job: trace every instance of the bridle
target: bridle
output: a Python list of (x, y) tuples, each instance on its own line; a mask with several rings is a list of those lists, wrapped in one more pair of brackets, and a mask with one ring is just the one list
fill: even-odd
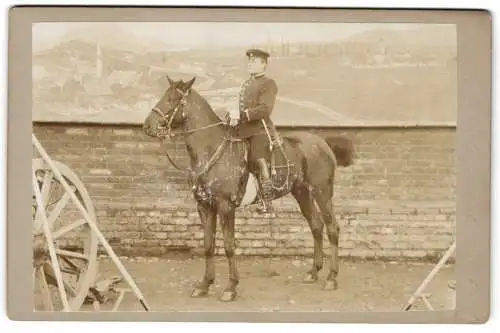
[[(181, 98), (173, 108), (169, 110), (169, 112), (165, 114), (156, 106), (152, 108), (152, 112), (153, 111), (159, 114), (161, 118), (165, 121), (166, 125), (166, 129), (167, 131), (166, 135), (169, 139), (177, 135), (182, 135), (191, 134), (198, 131), (218, 126), (224, 124), (222, 121), (211, 124), (197, 128), (185, 131), (181, 131), (178, 133), (172, 133), (172, 129), (171, 126), (174, 119), (178, 111), (182, 108), (187, 104), (187, 100), (186, 100), (190, 93), (190, 89), (185, 92), (178, 88), (175, 89), (183, 96)], [(184, 111), (182, 115), (182, 119), (185, 120), (186, 118)], [(167, 115), (173, 109), (174, 111), (170, 117)], [(158, 136), (162, 137), (165, 135), (160, 135)]]
[[(174, 133), (171, 126), (174, 118), (181, 108), (182, 110), (182, 118), (184, 121), (187, 117), (184, 111), (184, 107), (187, 103), (187, 98), (191, 90), (189, 89), (185, 92), (178, 88), (175, 90), (182, 95), (181, 99), (165, 114), (156, 106), (151, 109), (153, 111), (160, 115), (166, 124), (165, 128), (167, 133), (158, 135), (158, 136), (162, 141), (166, 138), (171, 139), (178, 135), (186, 135), (225, 124), (223, 121), (216, 122), (205, 126), (189, 130), (184, 130)], [(171, 158), (167, 151), (165, 152), (170, 163), (179, 171), (187, 171), (192, 177), (194, 181), (199, 178), (211, 169), (220, 156), (227, 142), (232, 140), (230, 138), (224, 137), (214, 153), (209, 160), (199, 172), (195, 171), (188, 167), (180, 168)], [(174, 110), (169, 117), (170, 110)]]

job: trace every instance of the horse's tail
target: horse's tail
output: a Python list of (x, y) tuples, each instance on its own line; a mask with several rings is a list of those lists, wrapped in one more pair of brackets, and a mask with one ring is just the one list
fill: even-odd
[(349, 166), (354, 164), (355, 156), (355, 149), (354, 144), (352, 140), (344, 136), (329, 136), (325, 138), (325, 140), (330, 148), (333, 152), (337, 160), (338, 165), (345, 167)]

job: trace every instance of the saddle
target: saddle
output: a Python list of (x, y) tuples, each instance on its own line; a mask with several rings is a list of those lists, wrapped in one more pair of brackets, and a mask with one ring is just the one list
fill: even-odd
[[(280, 191), (286, 190), (289, 185), (289, 180), (292, 164), (286, 154), (281, 136), (274, 126), (270, 126), (262, 119), (263, 124), (266, 131), (266, 135), (271, 153), (271, 159), (266, 161), (270, 169), (270, 171), (273, 189)], [(249, 146), (248, 141), (231, 136), (229, 141), (236, 142), (243, 142), (245, 163), (249, 161)], [(229, 119), (229, 113), (226, 111), (220, 111), (220, 115), (218, 115), (220, 119), (227, 122)], [(251, 167), (250, 172), (255, 177), (258, 170)]]

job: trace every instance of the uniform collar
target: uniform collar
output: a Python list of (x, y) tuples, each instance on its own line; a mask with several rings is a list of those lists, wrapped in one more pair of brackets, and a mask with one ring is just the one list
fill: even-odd
[(261, 72), (263, 73), (251, 74), (251, 77), (249, 78), (253, 79), (260, 78), (265, 76), (265, 72)]

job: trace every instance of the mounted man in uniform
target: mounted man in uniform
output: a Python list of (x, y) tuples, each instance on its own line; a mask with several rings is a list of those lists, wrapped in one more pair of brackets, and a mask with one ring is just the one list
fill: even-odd
[(258, 211), (263, 213), (272, 211), (272, 182), (268, 163), (271, 153), (270, 147), (275, 131), (274, 125), (270, 118), (270, 116), (273, 110), (278, 90), (277, 84), (273, 79), (266, 76), (266, 70), (268, 65), (269, 53), (258, 49), (249, 49), (246, 53), (248, 60), (248, 71), (250, 76), (242, 85), (239, 98), (239, 110), (231, 110), (229, 116), (231, 126), (235, 127), (236, 137), (248, 140), (249, 144), (249, 162), (252, 168), (257, 167), (259, 174), (259, 180), (263, 200), (259, 202)]

